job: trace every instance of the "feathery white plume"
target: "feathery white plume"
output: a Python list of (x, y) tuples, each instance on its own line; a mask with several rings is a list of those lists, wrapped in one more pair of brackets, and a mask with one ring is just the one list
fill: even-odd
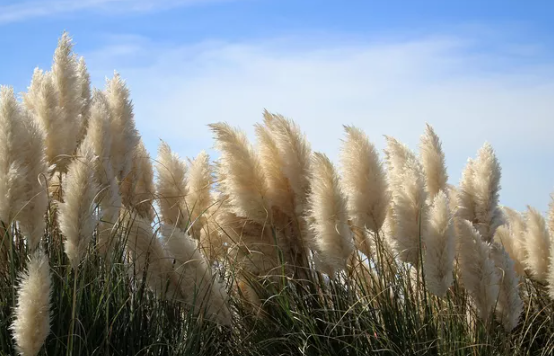
[(390, 199), (385, 173), (379, 158), (377, 151), (366, 135), (360, 129), (349, 126), (345, 126), (347, 137), (342, 148), (341, 153), (342, 172), (345, 189), (349, 199), (348, 205), (350, 214), (353, 218), (353, 224), (362, 228), (366, 227), (373, 232), (378, 232), (382, 227), (387, 214), (387, 210)]
[(294, 193), (294, 197), (295, 213), (300, 216), (303, 212), (309, 190), (309, 176), (311, 148), (300, 128), (291, 120), (286, 119), (281, 115), (275, 114), (271, 114), (266, 110), (264, 113), (264, 122), (267, 128), (270, 130), (276, 146), (280, 155), (280, 159), (282, 163), (282, 171), (284, 175), (288, 180), (291, 188)]
[(38, 244), (43, 233), (45, 224), (44, 216), (47, 206), (47, 190), (44, 184), (46, 172), (46, 166), (44, 160), (43, 138), (41, 130), (31, 118), (26, 110), (17, 102), (12, 88), (0, 87), (0, 220), (7, 225), (18, 219), (23, 234), (27, 237), (30, 248), (34, 249)]
[(453, 269), (455, 254), (455, 245), (456, 245), (453, 225), (450, 213), (447, 195), (442, 191), (435, 195), (429, 214), (429, 221), (424, 240), (426, 250), (424, 264), (425, 278), (428, 289), (434, 294), (438, 296), (443, 296), (452, 284), (453, 280)]
[[(53, 83), (58, 95), (58, 105), (61, 111), (63, 118), (63, 133), (65, 144), (64, 154), (69, 156), (75, 153), (77, 146), (77, 142), (82, 126), (81, 111), (84, 103), (82, 98), (81, 85), (78, 70), (78, 65), (75, 57), (72, 53), (72, 40), (66, 31), (59, 40), (54, 55), (52, 67), (52, 75)], [(57, 160), (58, 170), (65, 172), (69, 163), (69, 158)], [(63, 135), (58, 132), (58, 136)]]
[(38, 122), (44, 133), (44, 144), (46, 157), (49, 165), (57, 165), (60, 169), (65, 167), (67, 158), (73, 148), (71, 137), (65, 134), (65, 117), (59, 105), (58, 93), (55, 87), (51, 72), (45, 73), (37, 68), (34, 72), (32, 81), (27, 93), (24, 94), (23, 101), (25, 105), (33, 114), (36, 121)]
[(114, 173), (119, 183), (128, 175), (132, 168), (133, 153), (140, 139), (135, 126), (133, 107), (130, 97), (130, 93), (123, 80), (118, 73), (114, 73), (114, 77), (106, 82), (105, 94), (108, 102), (111, 113), (111, 130), (112, 137), (111, 152), (112, 162), (114, 169)]
[(131, 254), (133, 265), (133, 270), (135, 277), (141, 279), (146, 273), (146, 284), (155, 292), (158, 297), (168, 299), (180, 298), (181, 295), (178, 289), (178, 281), (174, 272), (170, 257), (167, 255), (158, 236), (154, 232), (150, 223), (142, 218), (135, 216), (128, 211), (124, 211), (122, 215), (123, 217), (123, 223), (127, 230), (128, 236), (126, 243), (126, 248)]
[(84, 58), (80, 56), (77, 66), (77, 72), (79, 81), (80, 93), (81, 98), (82, 102), (80, 114), (81, 120), (81, 127), (78, 139), (78, 143), (80, 143), (86, 134), (90, 112), (91, 103), (92, 99), (91, 94), (91, 83), (90, 78)]
[(420, 157), (425, 175), (426, 188), (429, 195), (429, 199), (432, 200), (441, 191), (446, 192), (448, 177), (445, 162), (445, 156), (442, 150), (440, 139), (429, 124), (426, 124), (425, 134), (421, 136), (420, 145)]
[(494, 233), (498, 226), (503, 225), (503, 216), (498, 204), (500, 185), (501, 171), (500, 166), (490, 143), (485, 143), (483, 147), (479, 150), (477, 159), (473, 161), (470, 160), (464, 171), (460, 187), (459, 203), (460, 207), (459, 214), (460, 218), (472, 221), (474, 225), (484, 239), (488, 242), (492, 241)]
[(15, 318), (11, 326), (17, 350), (22, 356), (34, 356), (38, 354), (50, 332), (50, 300), (52, 289), (48, 258), (41, 250), (38, 250), (31, 255), (27, 265), (27, 271), (22, 274), (20, 283), (17, 292), (17, 305), (14, 312)]
[(95, 158), (94, 153), (88, 149), (79, 152), (69, 165), (67, 175), (63, 183), (64, 201), (59, 207), (59, 217), (58, 215), (60, 230), (65, 238), (64, 245), (64, 249), (74, 270), (76, 269), (84, 256), (96, 225), (96, 220), (94, 215), (95, 199), (98, 192), (98, 187), (94, 178), (95, 168)]
[(518, 249), (515, 239), (510, 231), (510, 229), (507, 225), (503, 225), (498, 227), (495, 233), (494, 240), (497, 244), (501, 245), (508, 254), (513, 262), (514, 266), (514, 269), (519, 276), (525, 276), (525, 259), (518, 260), (520, 252)]
[(190, 162), (187, 181), (188, 193), (185, 198), (186, 205), (192, 226), (192, 231), (194, 238), (199, 239), (201, 230), (206, 223), (207, 219), (208, 210), (212, 203), (210, 191), (213, 183), (212, 170), (209, 160), (209, 155), (202, 150), (195, 159)]
[(127, 208), (132, 210), (139, 214), (144, 219), (150, 221), (154, 221), (155, 213), (153, 207), (153, 201), (156, 189), (154, 183), (154, 174), (150, 156), (146, 149), (141, 139), (134, 150), (132, 168), (130, 172), (121, 184), (121, 190), (123, 201)]
[(420, 255), (421, 239), (425, 234), (428, 210), (423, 171), (421, 165), (413, 153), (407, 147), (391, 137), (387, 137), (386, 159), (387, 158), (390, 187), (392, 194), (392, 207), (395, 223), (395, 236), (390, 236), (401, 260), (415, 265), (419, 265)]
[(532, 274), (533, 278), (543, 283), (547, 282), (548, 273), (548, 269), (550, 261), (550, 251), (551, 245), (550, 236), (545, 219), (539, 211), (529, 206), (526, 215), (526, 222), (527, 228), (525, 236), (525, 246), (528, 254), (526, 262)]
[(230, 325), (231, 321), (231, 314), (227, 304), (228, 298), (223, 286), (216, 280), (212, 276), (211, 269), (204, 257), (200, 252), (197, 241), (191, 238), (181, 231), (171, 226), (163, 225), (161, 229), (169, 255), (176, 260), (175, 269), (181, 293), (189, 305), (194, 305), (197, 313), (201, 307), (205, 309), (208, 317), (214, 318), (221, 324), (226, 325)]
[(219, 188), (223, 193), (228, 195), (228, 202), (231, 212), (238, 216), (247, 218), (264, 225), (270, 217), (269, 210), (270, 205), (267, 200), (267, 187), (264, 173), (258, 156), (247, 140), (244, 133), (234, 129), (224, 122), (209, 125), (216, 137), (215, 147), (222, 153), (219, 164), (219, 176), (224, 175), (225, 179), (219, 181)]
[(358, 249), (369, 257), (369, 248), (370, 242), (364, 232), (365, 227), (375, 234), (379, 233), (386, 219), (390, 198), (385, 172), (379, 159), (378, 152), (363, 131), (351, 126), (345, 126), (346, 136), (341, 151), (340, 159), (342, 172), (342, 181), (348, 200), (348, 210), (352, 223)]
[(465, 220), (461, 220), (458, 228), (460, 233), (459, 240), (459, 260), (462, 283), (471, 296), (477, 307), (481, 318), (487, 322), (495, 305), (499, 294), (499, 276), (496, 271), (494, 262), (491, 256), (491, 245), (483, 240), (479, 233), (469, 221)]
[(158, 175), (158, 179), (156, 183), (157, 198), (160, 208), (161, 215), (164, 223), (173, 226), (177, 226), (181, 229), (186, 229), (189, 222), (188, 212), (186, 208), (185, 198), (188, 193), (186, 175), (187, 168), (185, 162), (177, 154), (172, 152), (168, 144), (162, 141), (158, 150), (158, 157), (156, 163), (156, 168)]
[(509, 332), (516, 327), (523, 309), (523, 303), (519, 294), (519, 279), (516, 274), (513, 261), (503, 247), (497, 244), (492, 244), (491, 255), (494, 261), (500, 278), (499, 287), (499, 293), (497, 305), (496, 314), (507, 332)]
[[(294, 193), (287, 177), (283, 169), (285, 165), (284, 161), (276, 141), (272, 132), (268, 127), (260, 124), (256, 124), (255, 128), (257, 139), (257, 149), (259, 153), (260, 162), (267, 184), (267, 195), (268, 199), (272, 204), (272, 208), (276, 208), (291, 218), (296, 214), (295, 199)], [(264, 115), (272, 115), (266, 112)]]
[(85, 152), (92, 152), (97, 157), (94, 162), (94, 176), (96, 181), (99, 185), (99, 193), (97, 197), (97, 201), (101, 209), (99, 226), (97, 238), (97, 243), (99, 250), (102, 254), (106, 253), (110, 247), (111, 243), (111, 232), (114, 225), (118, 219), (121, 206), (121, 198), (118, 185), (113, 170), (111, 162), (111, 147), (112, 137), (110, 129), (110, 112), (108, 103), (106, 98), (102, 92), (95, 91), (93, 95), (88, 128), (86, 135), (81, 144), (79, 150)]
[(313, 247), (318, 252), (318, 256), (327, 268), (326, 272), (331, 275), (335, 272), (345, 268), (347, 259), (353, 251), (353, 236), (348, 224), (348, 215), (346, 198), (341, 189), (338, 175), (328, 157), (321, 153), (314, 153), (310, 167), (310, 181), (311, 191), (308, 200), (308, 213), (312, 223), (310, 227), (314, 235)]

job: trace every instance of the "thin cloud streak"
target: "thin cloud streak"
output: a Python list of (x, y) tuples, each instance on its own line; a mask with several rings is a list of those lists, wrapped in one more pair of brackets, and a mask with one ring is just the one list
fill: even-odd
[(25, 21), (37, 18), (54, 16), (64, 14), (74, 13), (86, 10), (96, 10), (105, 12), (116, 13), (124, 11), (139, 12), (164, 10), (177, 7), (207, 4), (208, 3), (230, 1), (228, 0), (46, 0), (44, 1), (22, 1), (8, 5), (0, 6), (0, 25), (5, 24)]

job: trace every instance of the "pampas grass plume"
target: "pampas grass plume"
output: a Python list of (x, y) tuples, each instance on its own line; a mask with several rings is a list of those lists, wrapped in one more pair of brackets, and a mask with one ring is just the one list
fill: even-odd
[(308, 201), (309, 215), (312, 221), (311, 227), (314, 237), (313, 245), (323, 263), (329, 268), (328, 273), (332, 274), (345, 268), (347, 260), (353, 251), (353, 237), (347, 221), (348, 215), (346, 198), (341, 189), (338, 175), (328, 157), (321, 153), (314, 153), (311, 164), (310, 184), (311, 190)]
[(96, 220), (94, 216), (95, 201), (98, 191), (98, 187), (94, 178), (95, 168), (95, 157), (92, 151), (88, 149), (80, 152), (71, 162), (68, 168), (68, 172), (63, 183), (64, 201), (59, 207), (59, 217), (58, 215), (60, 230), (65, 238), (64, 245), (64, 249), (74, 270), (76, 269), (84, 256), (96, 225)]
[(107, 79), (105, 93), (109, 106), (111, 114), (111, 126), (110, 130), (112, 135), (111, 154), (114, 173), (119, 182), (123, 181), (132, 168), (133, 153), (140, 138), (135, 126), (132, 102), (130, 98), (130, 93), (124, 81), (118, 73), (114, 73), (113, 79)]
[(435, 195), (429, 214), (429, 222), (424, 239), (426, 253), (423, 267), (425, 272), (426, 284), (430, 292), (438, 296), (443, 296), (452, 284), (453, 280), (453, 269), (455, 253), (455, 238), (453, 226), (449, 208), (448, 196), (442, 191)]
[(473, 161), (470, 160), (464, 171), (460, 187), (459, 203), (460, 205), (460, 217), (473, 222), (476, 228), (484, 239), (488, 242), (492, 241), (496, 229), (503, 224), (503, 216), (498, 204), (500, 185), (501, 169), (493, 149), (489, 143), (485, 143), (478, 153), (477, 159)]
[(519, 279), (516, 273), (513, 260), (502, 246), (497, 244), (492, 244), (491, 255), (494, 261), (500, 278), (498, 299), (496, 313), (506, 331), (509, 332), (517, 326), (521, 314), (523, 310), (523, 303), (519, 294)]
[(295, 213), (300, 216), (304, 210), (309, 189), (309, 178), (311, 149), (309, 143), (297, 124), (279, 114), (271, 114), (266, 110), (264, 113), (264, 123), (271, 133), (280, 156), (282, 164), (282, 171), (284, 175), (288, 180), (291, 188), (294, 193), (294, 197)]
[(433, 129), (429, 124), (426, 124), (425, 133), (421, 136), (420, 145), (420, 157), (425, 175), (426, 188), (429, 195), (429, 199), (432, 200), (441, 191), (446, 192), (448, 177), (445, 162), (445, 156), (441, 146), (440, 140)]
[(156, 168), (158, 175), (158, 179), (156, 183), (156, 191), (161, 215), (164, 223), (173, 226), (177, 226), (182, 229), (186, 229), (189, 219), (188, 213), (185, 202), (185, 198), (188, 193), (186, 172), (187, 168), (185, 162), (176, 154), (172, 152), (168, 144), (162, 141), (158, 150), (158, 157), (156, 163)]
[(188, 210), (192, 227), (193, 238), (199, 239), (201, 231), (207, 220), (206, 215), (212, 203), (210, 191), (213, 183), (212, 170), (209, 160), (208, 154), (202, 150), (195, 159), (190, 162), (187, 181), (188, 187), (188, 193), (185, 198), (186, 206)]
[(344, 188), (348, 198), (348, 209), (353, 225), (360, 229), (366, 228), (375, 233), (380, 231), (386, 218), (390, 197), (385, 172), (379, 159), (377, 151), (366, 135), (360, 129), (350, 126), (345, 126), (346, 135), (341, 152), (340, 158)]
[(17, 292), (17, 305), (14, 312), (15, 318), (11, 327), (17, 350), (21, 356), (34, 356), (38, 354), (50, 331), (50, 299), (52, 290), (48, 259), (42, 251), (38, 250), (31, 256), (27, 265), (27, 271), (22, 274), (20, 283)]
[(551, 245), (550, 236), (545, 219), (539, 211), (529, 206), (526, 215), (526, 224), (527, 228), (525, 236), (525, 246), (528, 254), (526, 262), (534, 279), (540, 282), (545, 283), (547, 280), (549, 269), (548, 269), (550, 261), (550, 249)]
[(244, 133), (233, 128), (224, 122), (209, 125), (216, 137), (216, 147), (221, 153), (219, 165), (219, 176), (224, 175), (224, 179), (218, 182), (222, 192), (228, 195), (228, 204), (232, 212), (238, 216), (247, 218), (261, 224), (266, 223), (270, 217), (269, 210), (270, 204), (267, 200), (267, 186), (265, 176), (258, 156), (249, 143)]
[[(77, 146), (77, 142), (82, 126), (80, 114), (84, 103), (82, 98), (81, 85), (78, 70), (78, 65), (75, 57), (72, 53), (73, 44), (71, 38), (66, 31), (58, 41), (58, 46), (55, 50), (51, 72), (54, 86), (58, 94), (58, 105), (61, 111), (63, 118), (63, 133), (65, 144), (63, 155), (71, 155), (75, 153)], [(60, 171), (65, 172), (70, 160), (67, 159), (57, 161)]]
[(231, 321), (231, 314), (227, 304), (228, 297), (222, 285), (212, 278), (211, 268), (200, 251), (196, 240), (191, 238), (181, 231), (171, 226), (164, 225), (161, 229), (168, 253), (176, 260), (175, 268), (181, 293), (189, 305), (194, 305), (197, 310), (201, 307), (205, 308), (208, 317), (215, 318), (221, 325), (230, 325)]
[(483, 240), (479, 233), (469, 221), (465, 220), (461, 220), (458, 227), (460, 235), (459, 238), (459, 265), (461, 273), (461, 281), (471, 296), (477, 307), (480, 316), (484, 321), (488, 320), (497, 300), (499, 292), (499, 276), (496, 271), (494, 262), (491, 256), (491, 245)]

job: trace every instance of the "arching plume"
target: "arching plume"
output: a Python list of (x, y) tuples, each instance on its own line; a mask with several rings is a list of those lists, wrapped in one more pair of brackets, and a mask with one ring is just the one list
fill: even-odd
[(420, 143), (420, 158), (425, 175), (426, 189), (430, 200), (433, 200), (436, 195), (441, 191), (446, 192), (448, 177), (445, 161), (445, 156), (441, 146), (441, 141), (429, 124), (426, 124), (425, 133), (421, 136)]
[(347, 259), (353, 251), (353, 236), (348, 224), (348, 215), (346, 198), (341, 189), (338, 176), (331, 162), (324, 154), (314, 153), (311, 164), (310, 181), (311, 191), (308, 200), (308, 213), (312, 222), (310, 228), (313, 233), (313, 246), (325, 268), (323, 271), (332, 276), (335, 272), (345, 268)]

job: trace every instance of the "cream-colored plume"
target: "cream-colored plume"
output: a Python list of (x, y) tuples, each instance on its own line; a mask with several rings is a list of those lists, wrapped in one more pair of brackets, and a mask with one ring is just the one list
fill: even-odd
[(390, 195), (384, 169), (379, 159), (378, 152), (363, 131), (351, 126), (345, 126), (346, 138), (341, 149), (341, 154), (340, 158), (343, 184), (348, 201), (348, 210), (354, 232), (357, 248), (370, 258), (370, 247), (371, 243), (364, 232), (366, 228), (378, 235), (385, 221), (390, 201)]
[(443, 296), (452, 284), (453, 280), (453, 270), (456, 244), (452, 220), (449, 208), (448, 196), (442, 191), (435, 195), (429, 214), (429, 223), (424, 236), (425, 250), (424, 270), (426, 285), (430, 292), (438, 296)]
[(150, 222), (134, 215), (128, 211), (124, 211), (122, 215), (123, 217), (123, 223), (127, 230), (128, 236), (126, 243), (126, 248), (131, 254), (133, 264), (132, 267), (135, 278), (140, 279), (146, 274), (146, 283), (156, 294), (159, 298), (172, 299), (181, 299), (181, 293), (179, 292), (178, 281), (172, 266), (171, 258), (167, 255), (162, 245), (160, 240), (153, 230)]
[(158, 150), (158, 157), (156, 163), (156, 169), (158, 174), (158, 178), (156, 184), (157, 197), (163, 222), (168, 225), (176, 226), (183, 230), (187, 229), (189, 222), (189, 217), (185, 199), (188, 193), (186, 172), (187, 168), (185, 162), (177, 154), (172, 152), (168, 144), (162, 141)]
[(284, 175), (288, 180), (291, 188), (294, 193), (294, 205), (295, 213), (299, 216), (303, 214), (309, 188), (309, 178), (311, 148), (305, 136), (301, 131), (298, 125), (278, 114), (271, 114), (266, 110), (264, 113), (264, 123), (271, 133), (280, 156), (282, 164), (282, 171)]
[(150, 155), (147, 151), (141, 139), (133, 152), (133, 164), (130, 172), (120, 185), (123, 202), (129, 209), (135, 212), (144, 219), (149, 221), (153, 221), (155, 217), (153, 205), (153, 201), (156, 189), (154, 183), (154, 174)]
[(88, 122), (90, 114), (90, 109), (92, 100), (91, 93), (91, 83), (90, 76), (88, 72), (84, 57), (80, 57), (77, 66), (77, 71), (79, 82), (80, 91), (82, 103), (80, 114), (81, 122), (81, 127), (78, 138), (78, 143), (80, 143), (85, 136), (88, 126)]
[(60, 230), (65, 238), (64, 245), (64, 249), (69, 259), (73, 269), (77, 269), (86, 252), (88, 246), (91, 240), (96, 224), (96, 220), (94, 214), (96, 196), (98, 192), (98, 186), (94, 178), (95, 172), (96, 158), (91, 149), (79, 150), (78, 154), (69, 164), (67, 176), (63, 182), (64, 201), (59, 207), (59, 217), (58, 215)]
[(24, 204), (17, 216), (22, 234), (26, 237), (31, 251), (35, 249), (39, 244), (40, 240), (44, 233), (45, 225), (45, 215), (48, 205), (47, 167), (44, 152), (44, 136), (38, 124), (25, 112), (26, 119), (23, 122), (26, 129), (26, 136), (20, 137), (23, 148), (18, 152), (19, 157), (24, 157), (26, 170), (24, 176), (19, 177), (19, 183), (25, 184), (25, 193), (22, 197)]
[(496, 307), (496, 314), (507, 332), (509, 332), (516, 327), (523, 309), (523, 303), (519, 294), (519, 279), (515, 272), (514, 263), (508, 254), (500, 244), (492, 243), (491, 255), (496, 266), (499, 277), (499, 290), (498, 301)]
[[(23, 234), (27, 237), (30, 248), (33, 249), (38, 245), (44, 229), (44, 216), (47, 206), (47, 201), (45, 181), (46, 169), (44, 160), (43, 139), (42, 133), (37, 125), (32, 120), (27, 111), (17, 102), (12, 88), (0, 87), (0, 216), (0, 220), (7, 226), (18, 219)], [(8, 239), (2, 239), (6, 245)]]
[(49, 166), (56, 165), (60, 168), (64, 167), (66, 161), (73, 147), (71, 138), (65, 134), (65, 117), (59, 105), (58, 93), (55, 87), (51, 72), (45, 73), (37, 68), (34, 72), (32, 80), (27, 93), (24, 94), (23, 99), (26, 108), (30, 110), (44, 133), (44, 144), (47, 161)]
[(524, 216), (519, 212), (507, 207), (503, 207), (502, 209), (514, 246), (514, 256), (511, 255), (510, 251), (508, 251), (516, 263), (525, 264), (528, 254), (526, 248), (525, 237), (526, 239), (526, 224)]
[(494, 233), (498, 226), (503, 224), (503, 215), (498, 205), (500, 185), (501, 171), (500, 166), (490, 143), (485, 143), (483, 147), (479, 150), (477, 159), (473, 161), (469, 161), (464, 171), (460, 187), (459, 203), (460, 207), (459, 214), (460, 218), (472, 221), (476, 228), (487, 242), (493, 241)]
[(508, 225), (503, 225), (498, 227), (495, 233), (494, 240), (497, 244), (502, 245), (504, 249), (509, 255), (514, 264), (514, 269), (519, 276), (525, 276), (525, 259), (521, 260), (517, 259), (520, 255), (520, 250), (518, 249), (518, 245), (509, 228)]
[(246, 218), (261, 224), (269, 223), (270, 213), (269, 209), (271, 205), (267, 200), (267, 186), (265, 176), (258, 156), (247, 140), (244, 133), (235, 129), (224, 123), (218, 123), (209, 125), (215, 135), (216, 142), (215, 146), (221, 153), (218, 172), (219, 177), (224, 176), (225, 178), (218, 181), (220, 191), (227, 195), (229, 208), (233, 214)]
[[(256, 124), (255, 129), (258, 143), (257, 148), (259, 153), (260, 161), (267, 183), (267, 194), (268, 200), (272, 203), (272, 207), (279, 210), (290, 217), (295, 216), (296, 207), (295, 206), (295, 197), (288, 179), (283, 169), (285, 165), (284, 161), (276, 141), (272, 132), (266, 125)], [(272, 115), (266, 112), (264, 115), (268, 115), (268, 120), (272, 119)]]
[(223, 285), (213, 278), (210, 267), (200, 251), (196, 240), (191, 238), (183, 232), (172, 226), (164, 225), (161, 229), (169, 256), (175, 259), (175, 269), (181, 293), (189, 306), (193, 305), (197, 314), (202, 308), (206, 313), (209, 318), (213, 318), (223, 325), (231, 325), (231, 315), (228, 304), (228, 297)]
[(128, 175), (132, 168), (133, 158), (133, 154), (139, 141), (139, 135), (135, 127), (135, 125), (132, 102), (130, 98), (130, 93), (124, 81), (118, 73), (114, 73), (114, 77), (106, 82), (105, 94), (108, 102), (111, 114), (111, 126), (110, 130), (112, 135), (111, 154), (112, 164), (114, 168), (114, 173), (118, 181), (121, 182)]
[(39, 249), (31, 255), (27, 265), (27, 271), (23, 273), (17, 290), (17, 303), (14, 313), (15, 317), (11, 326), (18, 353), (23, 356), (34, 356), (38, 354), (42, 347), (50, 331), (50, 300), (52, 291), (48, 257)]
[(482, 238), (479, 233), (469, 221), (465, 220), (461, 220), (458, 227), (460, 235), (459, 238), (459, 265), (461, 273), (461, 278), (463, 285), (469, 293), (478, 309), (479, 315), (484, 321), (488, 320), (496, 304), (499, 292), (499, 275), (496, 270), (494, 262), (491, 256), (491, 245)]
[(389, 237), (393, 240), (392, 244), (397, 249), (400, 260), (416, 265), (420, 265), (420, 249), (425, 232), (427, 222), (428, 206), (422, 167), (415, 155), (407, 147), (391, 137), (386, 137), (387, 141), (386, 155), (388, 166), (389, 181), (392, 194), (392, 209), (396, 234)]
[(525, 247), (528, 254), (526, 263), (529, 268), (534, 279), (542, 283), (546, 283), (549, 270), (551, 241), (550, 236), (545, 219), (541, 213), (532, 207), (528, 207), (528, 210), (526, 214), (526, 220)]
[(428, 193), (428, 197), (431, 202), (440, 191), (447, 192), (447, 184), (448, 178), (445, 160), (445, 156), (442, 150), (441, 141), (429, 124), (426, 124), (425, 134), (421, 136), (420, 143), (420, 158), (425, 175), (426, 189)]
[(338, 175), (328, 157), (321, 153), (314, 153), (310, 167), (310, 183), (311, 191), (308, 198), (308, 212), (311, 222), (310, 228), (313, 233), (314, 240), (312, 244), (325, 268), (324, 272), (330, 275), (345, 268), (347, 260), (353, 251), (353, 236), (348, 224), (348, 214), (346, 197), (341, 189)]
[[(58, 46), (55, 51), (51, 70), (52, 74), (53, 83), (58, 95), (58, 105), (61, 111), (63, 118), (63, 133), (57, 133), (58, 136), (63, 135), (66, 146), (63, 154), (69, 156), (75, 153), (77, 146), (77, 142), (82, 126), (82, 119), (80, 115), (84, 104), (82, 97), (81, 84), (78, 71), (78, 64), (76, 59), (72, 52), (73, 42), (66, 31), (58, 41)], [(60, 171), (65, 172), (70, 161), (67, 157), (64, 159), (59, 158), (57, 162), (57, 167)]]
[(212, 204), (211, 195), (211, 188), (213, 183), (212, 168), (209, 161), (209, 157), (207, 153), (202, 150), (195, 159), (190, 162), (187, 181), (188, 187), (188, 193), (185, 198), (186, 205), (192, 226), (191, 232), (194, 238), (199, 239), (201, 234), (201, 230), (207, 221), (208, 210)]
[(101, 254), (105, 254), (109, 250), (112, 243), (111, 238), (114, 225), (118, 220), (121, 206), (121, 198), (118, 186), (111, 162), (111, 147), (112, 137), (110, 129), (110, 114), (109, 105), (105, 96), (102, 92), (94, 91), (86, 136), (83, 140), (79, 149), (82, 152), (93, 152), (96, 157), (94, 164), (95, 166), (95, 179), (99, 186), (99, 193), (96, 200), (101, 208), (97, 239), (97, 245)]

